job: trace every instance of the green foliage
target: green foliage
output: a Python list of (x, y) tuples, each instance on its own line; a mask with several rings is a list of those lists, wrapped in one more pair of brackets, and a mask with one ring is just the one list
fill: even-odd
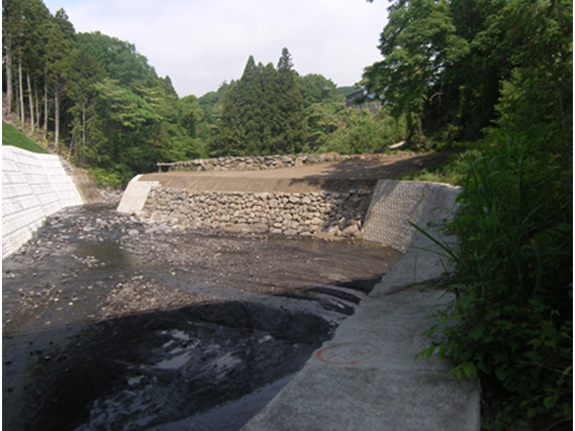
[(216, 146), (214, 142), (218, 135), (218, 125), (220, 124), (225, 96), (230, 86), (229, 84), (223, 83), (218, 90), (207, 93), (198, 99), (198, 104), (202, 112), (201, 119), (197, 122), (196, 132), (197, 138), (201, 140), (204, 148), (215, 148)]
[(338, 127), (332, 133), (324, 135), (320, 145), (313, 150), (319, 152), (330, 152), (334, 151), (343, 154), (356, 154), (383, 150), (384, 148), (405, 138), (405, 129), (400, 122), (388, 115), (384, 111), (380, 111), (377, 115), (373, 115), (368, 109), (348, 109), (344, 108), (339, 110), (336, 119), (338, 123)]
[(157, 77), (151, 66), (147, 63), (147, 59), (136, 51), (135, 46), (128, 42), (96, 32), (90, 33), (81, 33), (77, 35), (78, 44), (81, 48), (94, 57), (105, 67), (106, 71), (110, 78), (118, 81), (120, 86), (133, 89), (139, 86), (148, 86), (153, 84)]
[(322, 103), (315, 103), (305, 109), (305, 116), (307, 123), (308, 138), (307, 139), (305, 151), (310, 152), (316, 152), (325, 144), (328, 137), (338, 129), (339, 125), (339, 112), (344, 109), (343, 105), (338, 105)]
[(366, 68), (363, 82), (370, 90), (379, 93), (392, 107), (392, 114), (407, 116), (410, 140), (417, 141), (423, 135), (439, 139), (477, 139), (482, 137), (484, 128), (494, 121), (516, 131), (535, 130), (534, 136), (540, 136), (537, 128), (548, 129), (553, 123), (553, 132), (562, 133), (565, 140), (572, 134), (572, 60), (572, 2), (567, 0), (508, 1), (458, 0), (443, 1), (419, 0), (410, 2), (396, 1), (390, 8), (389, 20), (381, 36), (380, 50), (384, 59)]
[[(506, 42), (512, 63), (512, 67), (501, 87), (501, 100), (496, 108), (499, 115), (496, 123), (514, 132), (526, 133), (530, 140), (543, 139), (539, 144), (558, 142), (560, 146), (570, 148), (572, 141), (572, 98), (573, 76), (572, 45), (573, 5), (571, 1), (556, 1), (539, 0), (532, 2), (519, 2), (515, 4), (506, 5), (501, 16), (494, 20), (489, 30), (490, 34), (512, 28), (507, 34)], [(559, 148), (548, 148), (555, 153)]]
[(276, 69), (270, 64), (264, 67), (261, 63), (256, 65), (254, 58), (250, 56), (240, 80), (231, 84), (225, 95), (217, 138), (213, 142), (213, 149), (216, 154), (245, 155), (293, 153), (301, 150), (305, 137), (303, 99), (298, 86), (289, 51), (285, 47)]
[(555, 424), (565, 424), (572, 420), (572, 201), (570, 160), (550, 152), (541, 152), (538, 146), (521, 136), (503, 138), (498, 132), (485, 142), (481, 157), (471, 164), (468, 178), (460, 198), (459, 213), (450, 227), (457, 232), (460, 242), (457, 250), (447, 250), (458, 264), (452, 287), (459, 298), (444, 313), (444, 324), (432, 328), (431, 332), (440, 330), (444, 337), (424, 353), (429, 355), (436, 350), (442, 355), (451, 357), (457, 365), (452, 372), (459, 376), (480, 377), (491, 411), (484, 411), (485, 425), (493, 429), (516, 429), (524, 425), (536, 429), (547, 429)]
[(341, 96), (345, 97), (361, 89), (358, 85), (354, 86), (349, 86), (339, 87), (338, 86), (337, 91)]
[(417, 0), (408, 2), (400, 2), (390, 8), (389, 20), (381, 36), (380, 50), (385, 59), (366, 68), (364, 82), (370, 91), (383, 95), (384, 99), (392, 105), (391, 113), (396, 119), (403, 115), (407, 120), (408, 140), (418, 142), (423, 134), (422, 121), (427, 98), (434, 96), (432, 91), (441, 80), (443, 74), (448, 67), (466, 55), (468, 48), (467, 41), (458, 35), (450, 14), (449, 1)]
[(102, 187), (106, 186), (115, 189), (122, 188), (129, 182), (132, 177), (131, 172), (124, 167), (119, 165), (114, 168), (105, 169), (103, 168), (90, 168), (88, 172), (90, 176), (94, 178), (98, 187)]
[(305, 139), (304, 118), (304, 107), (303, 98), (297, 83), (296, 76), (290, 54), (286, 47), (284, 48), (277, 67), (278, 72), (275, 81), (275, 91), (274, 98), (271, 102), (273, 116), (271, 133), (273, 137), (271, 141), (271, 145), (272, 153), (280, 153), (285, 152), (294, 154), (300, 152)]
[(23, 149), (29, 151), (37, 153), (48, 153), (45, 149), (41, 147), (17, 129), (3, 121), (2, 124), (2, 145), (9, 145)]
[(381, 94), (396, 118), (404, 116), (411, 141), (472, 139), (483, 138), (476, 147), (455, 156), (435, 173), (424, 173), (417, 178), (432, 179), (450, 177), (450, 181), (463, 185), (458, 216), (448, 228), (456, 230), (460, 243), (455, 250), (439, 244), (458, 265), (451, 284), (458, 298), (445, 313), (443, 323), (430, 331), (442, 333), (443, 338), (424, 353), (429, 355), (436, 351), (455, 360), (455, 375), (481, 378), (484, 395), (484, 426), (489, 429), (571, 429), (572, 421), (572, 113), (572, 1), (563, 0), (449, 0), (394, 1), (390, 7), (389, 21), (380, 37), (383, 60), (365, 69), (364, 82), (369, 89)]
[(473, 161), (479, 158), (481, 154), (474, 144), (470, 144), (467, 149), (462, 149), (450, 156), (448, 161), (437, 166), (424, 169), (422, 171), (397, 179), (405, 180), (438, 182), (451, 184), (455, 185), (464, 186), (469, 172), (469, 168)]
[[(54, 151), (69, 154), (76, 163), (92, 168), (109, 183), (124, 184), (137, 172), (150, 172), (158, 161), (171, 161), (207, 155), (204, 142), (198, 137), (198, 125), (204, 115), (195, 98), (179, 99), (169, 77), (158, 77), (146, 58), (137, 52), (134, 45), (97, 32), (77, 34), (65, 11), (61, 8), (53, 17), (40, 0), (5, 0), (3, 4), (3, 66), (6, 79), (3, 84), (6, 95), (6, 108), (33, 132), (37, 128), (42, 129), (44, 137), (54, 136)], [(22, 80), (17, 76), (22, 69)]]
[(330, 80), (319, 74), (309, 74), (302, 77), (298, 77), (298, 85), (304, 101), (304, 108), (308, 109), (311, 105), (325, 103), (331, 104), (345, 101), (344, 98), (333, 81)]

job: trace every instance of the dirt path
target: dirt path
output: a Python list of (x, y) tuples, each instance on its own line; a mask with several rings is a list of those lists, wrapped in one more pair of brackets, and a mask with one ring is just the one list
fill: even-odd
[(356, 159), (333, 163), (329, 163), (272, 170), (252, 171), (214, 171), (192, 172), (172, 172), (149, 174), (142, 176), (141, 181), (158, 181), (165, 187), (191, 190), (271, 192), (282, 192), (301, 193), (325, 190), (338, 190), (347, 187), (351, 184), (372, 183), (380, 179), (392, 179), (431, 167), (436, 166), (446, 161), (452, 153), (429, 153), (425, 154), (398, 154), (390, 155), (382, 159)]

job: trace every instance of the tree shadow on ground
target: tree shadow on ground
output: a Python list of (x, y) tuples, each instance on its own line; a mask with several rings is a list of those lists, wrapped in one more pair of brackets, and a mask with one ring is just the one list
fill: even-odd
[(427, 169), (436, 167), (446, 162), (453, 152), (443, 152), (439, 153), (429, 153), (398, 158), (392, 156), (388, 158), (371, 158), (367, 155), (359, 156), (326, 166), (324, 170), (320, 173), (301, 178), (293, 178), (289, 185), (306, 184), (329, 190), (339, 191), (351, 187), (373, 187), (379, 179), (394, 179)]

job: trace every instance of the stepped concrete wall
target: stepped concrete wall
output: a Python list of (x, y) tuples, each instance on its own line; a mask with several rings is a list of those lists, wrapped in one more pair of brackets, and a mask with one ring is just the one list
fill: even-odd
[(83, 204), (82, 199), (75, 185), (58, 156), (54, 155), (33, 153), (11, 146), (2, 146), (2, 258), (6, 257), (14, 252), (22, 245), (31, 238), (34, 231), (40, 227), (46, 217), (68, 206), (74, 206)]

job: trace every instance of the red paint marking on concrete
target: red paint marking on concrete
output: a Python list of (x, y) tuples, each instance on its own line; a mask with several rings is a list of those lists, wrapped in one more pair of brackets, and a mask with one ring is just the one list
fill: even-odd
[(316, 358), (323, 362), (333, 365), (356, 365), (380, 355), (380, 351), (379, 347), (368, 342), (343, 342), (321, 349), (315, 354)]

